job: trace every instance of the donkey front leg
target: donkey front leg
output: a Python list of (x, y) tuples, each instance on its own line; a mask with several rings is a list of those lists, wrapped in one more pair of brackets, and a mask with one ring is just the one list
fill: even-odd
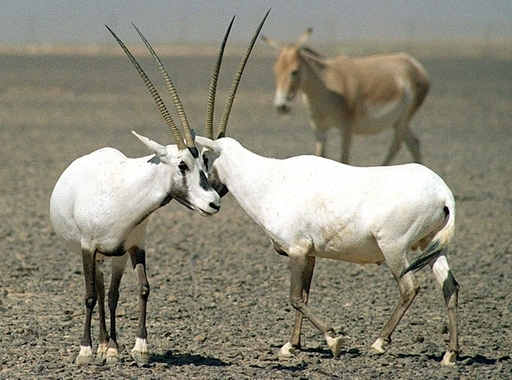
[[(309, 320), (324, 336), (330, 349), (335, 357), (339, 355), (341, 348), (341, 337), (336, 337), (332, 328), (327, 326), (316, 317), (308, 306), (307, 301), (309, 293), (309, 289), (314, 266), (314, 259), (305, 255), (295, 255), (290, 253), (291, 279), (291, 283), (290, 298), (292, 306)], [(287, 350), (291, 354), (290, 350), (293, 346), (293, 343), (298, 343), (297, 337), (300, 336), (301, 319), (296, 317), (296, 322), (292, 335), (291, 342), (286, 343), (281, 349), (280, 354), (286, 356)]]
[(139, 321), (136, 336), (136, 343), (130, 354), (140, 367), (149, 363), (150, 354), (147, 345), (146, 315), (147, 305), (147, 301), (150, 293), (150, 289), (146, 274), (145, 255), (144, 249), (137, 247), (131, 247), (129, 251), (132, 264), (136, 277), (139, 288)]

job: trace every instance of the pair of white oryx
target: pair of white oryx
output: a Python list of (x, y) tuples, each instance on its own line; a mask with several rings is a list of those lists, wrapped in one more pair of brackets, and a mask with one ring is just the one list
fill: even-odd
[[(309, 293), (316, 257), (359, 263), (387, 264), (398, 283), (400, 299), (390, 319), (371, 348), (375, 353), (383, 353), (392, 333), (419, 290), (412, 272), (430, 264), (436, 279), (442, 287), (448, 310), (451, 338), (442, 364), (453, 364), (458, 350), (457, 325), (457, 304), (458, 286), (449, 268), (446, 257), (446, 247), (454, 232), (455, 205), (452, 194), (441, 178), (425, 167), (417, 164), (388, 167), (356, 168), (315, 156), (301, 156), (280, 160), (262, 157), (243, 148), (241, 144), (225, 135), (226, 125), (241, 74), (264, 19), (257, 30), (236, 74), (221, 121), (219, 136), (214, 140), (212, 127), (217, 78), (230, 25), (222, 43), (209, 92), (205, 137), (192, 137), (182, 116), (187, 145), (183, 142), (149, 79), (125, 45), (113, 34), (143, 78), (175, 136), (178, 146), (162, 146), (148, 139), (139, 137), (153, 152), (153, 156), (131, 160), (112, 148), (103, 149), (78, 159), (63, 174), (56, 185), (51, 201), (51, 215), (56, 231), (71, 249), (82, 253), (86, 286), (86, 322), (77, 363), (88, 363), (93, 359), (90, 331), (91, 315), (95, 302), (99, 300), (100, 330), (97, 357), (111, 361), (118, 361), (115, 325), (115, 311), (118, 298), (118, 289), (128, 252), (139, 282), (141, 310), (136, 342), (131, 354), (139, 364), (146, 364), (150, 358), (146, 342), (145, 313), (149, 287), (145, 273), (143, 241), (148, 217), (154, 210), (174, 198), (203, 214), (212, 214), (219, 210), (219, 196), (230, 192), (247, 213), (270, 237), (277, 252), (289, 257), (291, 269), (291, 303), (297, 311), (291, 339), (280, 350), (281, 355), (288, 356), (301, 346), (300, 336), (303, 315), (322, 332), (334, 356), (339, 356), (342, 340), (308, 306)], [(102, 276), (96, 262), (106, 256), (113, 257), (113, 275), (108, 300), (111, 321), (110, 338), (106, 330)], [(170, 79), (153, 49), (139, 32), (159, 66), (180, 114), (184, 114)], [(424, 251), (409, 267), (406, 254), (419, 248)], [(205, 169), (208, 181), (201, 172)]]
[(418, 61), (405, 53), (351, 58), (344, 56), (326, 58), (304, 46), (312, 31), (311, 27), (304, 32), (295, 44), (286, 46), (270, 38), (262, 36), (263, 40), (280, 51), (274, 67), (276, 86), (274, 105), (279, 112), (285, 113), (289, 111), (292, 101), (299, 90), (303, 93), (305, 100), (309, 107), (311, 122), (316, 134), (316, 155), (325, 156), (325, 145), (329, 128), (341, 129), (341, 162), (349, 164), (349, 152), (353, 134), (369, 135), (378, 133), (388, 128), (394, 128), (394, 136), (383, 165), (390, 164), (404, 141), (410, 151), (415, 162), (421, 163), (420, 145), (419, 141), (409, 128), (410, 120), (423, 102), (429, 90), (429, 81), (428, 74)]

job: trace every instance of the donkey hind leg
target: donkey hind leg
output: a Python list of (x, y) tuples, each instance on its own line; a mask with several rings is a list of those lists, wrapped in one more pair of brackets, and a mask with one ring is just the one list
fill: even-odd
[(420, 149), (420, 144), (419, 140), (412, 132), (409, 128), (408, 128), (404, 137), (404, 140), (407, 146), (413, 157), (414, 162), (418, 163), (422, 163), (422, 159)]
[(139, 319), (136, 337), (136, 342), (134, 347), (131, 352), (132, 358), (136, 361), (139, 366), (147, 365), (149, 361), (150, 355), (147, 345), (146, 313), (147, 307), (147, 301), (150, 293), (150, 289), (146, 274), (145, 253), (144, 249), (137, 247), (131, 247), (129, 251), (132, 264), (136, 277), (139, 289)]
[[(279, 356), (284, 357), (292, 357), (296, 349), (301, 349), (301, 331), (302, 327), (303, 315), (300, 311), (296, 311), (295, 316), (295, 321), (294, 326), (291, 337), (289, 342), (287, 343), (280, 349)], [(306, 305), (309, 299), (309, 294), (315, 263), (315, 257), (311, 256), (306, 259), (307, 261), (305, 271), (303, 275), (304, 284), (304, 288), (302, 292), (302, 296)]]
[(115, 322), (117, 308), (119, 297), (119, 288), (128, 257), (126, 254), (121, 256), (112, 257), (111, 281), (108, 294), (108, 304), (110, 315), (110, 337), (106, 351), (106, 358), (107, 363), (117, 363), (119, 360), (119, 347), (117, 342), (116, 321)]
[(400, 278), (400, 274), (403, 269), (407, 267), (407, 262), (405, 256), (394, 259), (388, 259), (387, 264), (398, 285), (399, 291), (399, 301), (388, 321), (381, 330), (375, 342), (371, 345), (370, 354), (383, 354), (385, 351), (385, 346), (391, 342), (391, 336), (396, 327), (418, 293), (420, 288), (412, 272), (409, 272)]
[[(306, 317), (324, 336), (329, 347), (334, 356), (337, 357), (341, 349), (341, 337), (335, 337), (333, 328), (327, 326), (314, 314), (306, 303), (307, 297), (305, 298), (307, 282), (307, 273), (312, 271), (311, 266), (312, 262), (306, 255), (298, 254), (294, 254), (290, 252), (291, 281), (290, 298), (292, 306)], [(282, 349), (286, 350), (286, 345), (292, 346), (289, 341)]]
[(458, 342), (458, 332), (457, 309), (459, 285), (453, 276), (449, 267), (446, 256), (446, 251), (442, 255), (433, 260), (430, 264), (434, 275), (437, 281), (442, 288), (446, 306), (448, 310), (449, 326), (449, 344), (448, 349), (443, 358), (441, 364), (444, 365), (454, 365), (455, 363), (459, 347)]
[(99, 269), (96, 259), (96, 251), (92, 251), (84, 249), (82, 251), (82, 260), (85, 282), (85, 295), (84, 299), (85, 307), (85, 318), (84, 329), (80, 345), (80, 352), (75, 361), (76, 364), (89, 364), (93, 362), (91, 332), (91, 322), (93, 310), (97, 302), (97, 290), (95, 285), (96, 273)]
[(340, 162), (345, 164), (349, 164), (350, 149), (352, 141), (352, 137), (353, 133), (352, 128), (350, 125), (346, 125), (341, 128), (341, 155)]

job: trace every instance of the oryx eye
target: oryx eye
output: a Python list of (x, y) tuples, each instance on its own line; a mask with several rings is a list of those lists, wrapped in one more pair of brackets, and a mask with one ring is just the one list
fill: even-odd
[(291, 76), (294, 77), (296, 77), (298, 75), (299, 71), (298, 70), (294, 70), (291, 72)]
[(188, 165), (183, 161), (181, 161), (178, 166), (179, 170), (183, 172), (189, 170)]

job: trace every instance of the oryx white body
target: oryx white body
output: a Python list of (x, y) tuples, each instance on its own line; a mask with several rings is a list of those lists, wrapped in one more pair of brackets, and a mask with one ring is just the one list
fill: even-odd
[[(115, 316), (119, 292), (119, 286), (129, 254), (139, 285), (140, 309), (136, 343), (131, 355), (140, 364), (148, 363), (149, 357), (146, 340), (146, 306), (149, 290), (145, 267), (144, 240), (148, 218), (151, 213), (174, 198), (202, 215), (212, 215), (220, 209), (220, 199), (205, 177), (201, 162), (187, 149), (181, 150), (175, 145), (162, 146), (141, 136), (137, 136), (151, 149), (155, 151), (155, 155), (138, 158), (128, 158), (118, 150), (111, 148), (103, 148), (75, 160), (62, 174), (55, 186), (50, 200), (50, 215), (56, 233), (70, 250), (82, 255), (84, 262), (84, 275), (86, 279), (86, 322), (77, 363), (82, 364), (93, 361), (90, 333), (90, 314), (97, 299), (99, 308), (100, 324), (99, 343), (97, 353), (98, 360), (117, 361), (119, 357), (115, 323)], [(97, 262), (107, 258), (112, 258), (112, 275), (108, 298), (111, 324), (109, 337), (105, 323), (104, 291), (103, 276)]]
[(231, 138), (220, 138), (214, 141), (197, 136), (197, 144), (204, 147), (203, 154), (208, 167), (209, 179), (215, 189), (222, 195), (227, 188), (246, 212), (270, 237), (276, 251), (289, 257), (291, 266), (291, 303), (298, 311), (291, 340), (281, 350), (282, 355), (290, 355), (293, 348), (299, 347), (302, 315), (306, 316), (324, 335), (334, 355), (338, 356), (341, 346), (340, 337), (336, 338), (332, 329), (322, 323), (306, 304), (316, 257), (359, 263), (387, 264), (398, 283), (400, 294), (400, 302), (372, 347), (373, 351), (381, 354), (393, 331), (419, 290), (419, 286), (411, 272), (400, 275), (408, 266), (407, 255), (418, 247), (430, 256), (423, 263), (429, 262), (433, 268), (436, 279), (443, 288), (450, 319), (450, 345), (442, 363), (451, 364), (458, 349), (456, 311), (458, 286), (450, 272), (446, 259), (445, 247), (454, 233), (455, 205), (453, 195), (442, 179), (429, 169), (419, 164), (410, 164), (398, 166), (361, 168), (349, 166), (316, 156), (299, 156), (282, 160), (266, 158), (252, 153)]
[(358, 57), (339, 56), (326, 59), (303, 45), (311, 33), (309, 28), (294, 45), (284, 46), (271, 39), (263, 37), (266, 42), (278, 48), (280, 52), (274, 67), (276, 82), (274, 105), (279, 112), (288, 112), (296, 94), (300, 89), (310, 110), (310, 118), (316, 134), (316, 155), (325, 156), (325, 147), (328, 129), (334, 128), (341, 129), (341, 162), (349, 164), (349, 151), (353, 134), (371, 135), (389, 128), (394, 128), (394, 137), (383, 165), (389, 164), (396, 155), (404, 140), (415, 162), (421, 162), (419, 141), (409, 128), (411, 118), (425, 100), (429, 87), (429, 79), (425, 70), (417, 60), (404, 53)]

